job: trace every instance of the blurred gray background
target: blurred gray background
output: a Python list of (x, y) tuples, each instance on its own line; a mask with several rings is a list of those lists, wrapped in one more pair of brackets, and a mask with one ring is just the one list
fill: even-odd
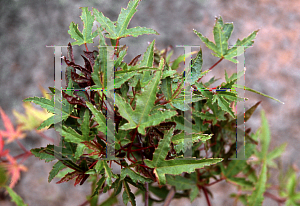
[[(270, 125), (272, 137), (271, 149), (287, 141), (287, 149), (282, 158), (285, 166), (295, 163), (300, 167), (299, 154), (300, 147), (299, 142), (300, 100), (297, 94), (297, 90), (300, 86), (299, 55), (300, 2), (295, 0), (284, 1), (280, 0), (229, 0), (144, 0), (139, 3), (138, 10), (131, 21), (129, 27), (141, 26), (155, 29), (161, 35), (144, 35), (137, 38), (132, 37), (121, 39), (120, 44), (129, 46), (125, 61), (129, 62), (132, 58), (145, 51), (149, 42), (155, 39), (157, 48), (161, 50), (172, 44), (174, 51), (173, 59), (184, 52), (183, 48), (176, 48), (176, 45), (202, 45), (204, 62), (203, 70), (207, 69), (218, 61), (205, 46), (197, 35), (193, 33), (193, 28), (213, 40), (212, 30), (215, 22), (215, 17), (221, 15), (225, 22), (234, 22), (234, 30), (229, 42), (232, 46), (238, 38), (242, 39), (255, 30), (260, 29), (253, 47), (247, 49), (245, 54), (247, 70), (245, 80), (246, 86), (267, 94), (286, 103), (283, 105), (273, 100), (246, 91), (245, 96), (250, 99), (244, 104), (247, 109), (257, 102), (262, 101), (256, 112), (246, 125), (254, 132), (260, 127), (260, 110), (264, 109)], [(13, 108), (23, 114), (22, 100), (27, 97), (42, 96), (38, 87), (39, 83), (43, 88), (54, 87), (54, 49), (45, 46), (58, 45), (67, 46), (68, 42), (74, 41), (67, 32), (72, 21), (79, 25), (79, 29), (82, 30), (81, 13), (80, 7), (96, 8), (111, 20), (116, 21), (121, 8), (126, 8), (129, 0), (88, 0), (84, 1), (72, 0), (0, 0), (0, 46), (2, 51), (0, 57), (0, 105), (13, 121), (16, 122), (12, 113)], [(48, 174), (52, 167), (53, 163), (45, 163), (31, 156), (24, 164), (28, 167), (28, 172), (23, 173), (20, 181), (14, 189), (30, 206), (79, 205), (85, 201), (85, 196), (91, 193), (88, 183), (82, 186), (73, 187), (73, 182), (56, 185), (56, 178), (50, 184), (47, 182)], [(216, 192), (212, 201), (212, 205), (233, 205), (233, 200), (227, 196), (230, 192), (228, 185), (222, 183), (212, 186), (211, 190)], [(213, 76), (224, 79), (224, 69), (230, 74), (236, 71), (236, 65), (223, 60), (204, 81)], [(46, 146), (49, 142), (34, 133), (28, 133), (26, 139), (20, 141), (29, 149), (36, 147)], [(206, 205), (203, 198), (198, 198), (191, 204), (188, 199), (172, 201), (171, 205)], [(81, 46), (73, 46), (76, 64), (84, 65), (80, 56), (85, 48)], [(9, 145), (14, 155), (21, 152), (15, 143)], [(14, 205), (2, 197), (0, 205)], [(276, 203), (267, 199), (264, 205), (271, 205)], [(94, 46), (98, 45), (99, 37), (94, 40)], [(94, 23), (93, 31), (98, 27), (99, 23)], [(2, 120), (0, 120), (0, 129), (4, 129)], [(105, 200), (106, 195), (101, 195), (100, 201)], [(62, 55), (66, 56), (66, 49), (62, 49)], [(220, 84), (221, 80), (212, 85), (216, 86)], [(137, 196), (137, 201), (141, 201), (141, 196)], [(89, 45), (90, 50), (96, 49)], [(192, 51), (199, 51), (197, 47)], [(54, 135), (49, 131), (47, 135)], [(275, 183), (278, 176), (274, 176)]]

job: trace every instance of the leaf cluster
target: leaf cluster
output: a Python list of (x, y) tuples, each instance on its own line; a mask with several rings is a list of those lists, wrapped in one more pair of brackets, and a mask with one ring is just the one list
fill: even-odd
[[(119, 47), (119, 39), (130, 36), (136, 37), (143, 34), (159, 34), (155, 31), (144, 27), (127, 28), (140, 0), (130, 0), (126, 9), (122, 9), (117, 21), (113, 22), (93, 7), (93, 14), (86, 7), (82, 7), (82, 18), (84, 29), (80, 31), (77, 24), (71, 23), (68, 32), (75, 41), (68, 48), (68, 57), (64, 58), (66, 65), (66, 86), (62, 93), (62, 115), (59, 121), (52, 116), (41, 124), (39, 129), (49, 126), (53, 128), (56, 123), (62, 123), (62, 142), (59, 146), (49, 145), (31, 150), (34, 155), (46, 161), (58, 160), (49, 175), (49, 182), (63, 170), (68, 167), (68, 171), (57, 184), (75, 179), (75, 185), (83, 183), (91, 178), (93, 193), (89, 198), (91, 205), (96, 205), (94, 197), (111, 189), (115, 192), (106, 202), (116, 202), (115, 196), (122, 192), (123, 202), (136, 205), (135, 196), (141, 193), (148, 199), (149, 205), (167, 199), (168, 191), (165, 185), (172, 185), (176, 190), (174, 198), (189, 197), (191, 202), (203, 192), (212, 196), (209, 186), (223, 180), (236, 185), (244, 190), (255, 189), (251, 195), (232, 195), (247, 205), (260, 205), (266, 188), (267, 167), (275, 164), (272, 160), (283, 151), (281, 147), (267, 154), (270, 138), (264, 115), (263, 120), (262, 135), (267, 138), (259, 140), (262, 144), (261, 153), (256, 150), (260, 133), (251, 136), (249, 128), (245, 132), (246, 149), (246, 158), (255, 155), (259, 158), (258, 164), (262, 162), (261, 174), (256, 175), (254, 163), (243, 160), (229, 160), (236, 156), (236, 133), (238, 129), (236, 123), (237, 116), (244, 114), (236, 114), (234, 110), (236, 103), (245, 99), (238, 97), (236, 89), (242, 86), (234, 84), (243, 73), (235, 73), (229, 77), (225, 71), (225, 81), (215, 88), (208, 88), (217, 81), (214, 77), (206, 82), (200, 81), (212, 68), (204, 71), (202, 51), (201, 47), (191, 62), (191, 73), (176, 72), (185, 56), (180, 56), (171, 63), (170, 59), (172, 52), (167, 55), (167, 49), (160, 51), (155, 48), (155, 39), (150, 43), (143, 55), (138, 55), (128, 64), (123, 59), (127, 52), (126, 45)], [(205, 44), (217, 57), (237, 63), (234, 57), (241, 55), (239, 46), (247, 48), (253, 45), (258, 29), (242, 40), (238, 40), (232, 48), (228, 49), (228, 41), (233, 30), (233, 23), (224, 23), (220, 16), (216, 21), (213, 31), (215, 42), (210, 41), (199, 32), (194, 31)], [(54, 96), (57, 90), (50, 88), (52, 99), (33, 97), (23, 100), (36, 103), (55, 115), (55, 105)], [(83, 57), (85, 65), (81, 66), (75, 63), (72, 45), (83, 45), (87, 48)], [(190, 74), (192, 91), (190, 100), (186, 99), (184, 84), (186, 80), (186, 74)], [(99, 35), (99, 44), (98, 51), (88, 51), (87, 44)], [(260, 103), (260, 101), (245, 112), (245, 121), (249, 119)], [(111, 167), (112, 161), (121, 167), (121, 174), (115, 174)], [(185, 114), (187, 110), (192, 110), (192, 118), (188, 126)], [(114, 48), (112, 57), (105, 39), (109, 39)], [(139, 189), (136, 195), (132, 193), (129, 184)], [(94, 20), (100, 24), (96, 31), (92, 32)], [(190, 149), (193, 156), (185, 159), (184, 155)], [(108, 71), (114, 69), (113, 75)], [(187, 135), (186, 129), (192, 132)], [(254, 91), (249, 88), (242, 87), (247, 90)], [(154, 198), (152, 194), (156, 195), (159, 199)], [(295, 184), (293, 178), (290, 184)], [(156, 181), (159, 186), (153, 186)], [(114, 154), (113, 158), (107, 154)], [(114, 97), (110, 94), (114, 91)]]

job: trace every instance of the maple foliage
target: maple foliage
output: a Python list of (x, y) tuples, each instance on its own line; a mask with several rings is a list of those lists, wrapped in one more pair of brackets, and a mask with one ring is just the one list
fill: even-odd
[(9, 187), (12, 188), (14, 187), (17, 182), (20, 178), (20, 175), (21, 171), (27, 171), (27, 169), (24, 165), (18, 164), (17, 160), (10, 155), (8, 154), (6, 154), (6, 157), (8, 161), (8, 163), (1, 163), (7, 170), (11, 177), (11, 181)]
[(6, 129), (7, 130), (0, 130), (0, 134), (3, 135), (1, 136), (7, 138), (6, 143), (8, 143), (12, 142), (17, 139), (21, 139), (25, 137), (26, 136), (22, 131), (20, 127), (20, 125), (16, 127), (18, 128), (15, 130), (13, 125), (11, 121), (2, 109), (0, 106), (0, 112), (4, 125)]

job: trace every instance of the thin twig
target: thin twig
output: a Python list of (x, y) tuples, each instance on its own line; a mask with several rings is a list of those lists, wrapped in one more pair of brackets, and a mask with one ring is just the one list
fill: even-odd
[(173, 185), (167, 196), (163, 206), (169, 206), (170, 203), (174, 196), (176, 191), (175, 192), (175, 188)]
[(211, 205), (207, 192), (205, 187), (202, 187), (202, 189), (204, 193), (207, 203), (208, 206), (212, 206)]

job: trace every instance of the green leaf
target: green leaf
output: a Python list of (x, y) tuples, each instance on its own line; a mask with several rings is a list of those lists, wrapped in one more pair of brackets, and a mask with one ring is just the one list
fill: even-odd
[(263, 199), (264, 201), (264, 197), (263, 195), (266, 189), (267, 175), (267, 167), (266, 162), (263, 162), (262, 170), (261, 171), (258, 181), (255, 186), (255, 188), (251, 195), (250, 196), (249, 195), (247, 200), (248, 202), (247, 206), (257, 206), (262, 205)]
[(269, 98), (274, 100), (280, 103), (284, 104), (284, 102), (281, 102), (281, 101), (277, 99), (262, 93), (247, 87), (240, 85), (234, 84), (233, 87), (240, 88), (240, 89), (244, 89), (251, 92), (256, 93)]
[(262, 123), (260, 136), (261, 146), (261, 152), (260, 154), (261, 158), (265, 160), (267, 156), (268, 151), (270, 142), (271, 139), (269, 126), (266, 118), (264, 110), (262, 110), (261, 113), (261, 117)]
[[(175, 146), (176, 153), (179, 153), (181, 151), (185, 152), (187, 148), (186, 149), (186, 145), (184, 149), (184, 138), (185, 140), (184, 132), (180, 132), (182, 133), (176, 135), (172, 137), (172, 141)], [(201, 140), (203, 142), (207, 141), (207, 140), (211, 139), (212, 135), (213, 134), (208, 135), (208, 134), (195, 133), (197, 134), (192, 134), (192, 143), (193, 143), (197, 142)]]
[(244, 52), (237, 52), (238, 50), (237, 51), (238, 46), (246, 46), (246, 48), (253, 45), (253, 40), (256, 36), (258, 30), (255, 31), (247, 37), (245, 38), (241, 41), (238, 39), (235, 45), (235, 46), (230, 49), (228, 49), (228, 41), (232, 33), (233, 29), (233, 23), (225, 23), (224, 25), (222, 17), (218, 17), (220, 18), (216, 18), (216, 22), (213, 30), (214, 38), (215, 43), (211, 41), (200, 33), (195, 30), (194, 31), (206, 46), (214, 52), (213, 55), (220, 58), (224, 58), (234, 63), (238, 63), (238, 61), (232, 58), (240, 55)]
[(135, 197), (133, 193), (132, 193), (128, 184), (124, 179), (123, 181), (124, 189), (123, 196), (122, 194), (124, 204), (127, 205), (127, 204), (130, 200), (132, 206), (135, 206), (136, 204)]
[(136, 37), (140, 35), (147, 34), (158, 34), (155, 30), (143, 27), (136, 27), (128, 29), (127, 28), (129, 24), (130, 21), (137, 10), (136, 9), (140, 0), (135, 0), (133, 1), (129, 1), (128, 5), (126, 9), (122, 8), (118, 18), (116, 22), (113, 22), (102, 14), (102, 12), (99, 12), (97, 9), (93, 8), (93, 11), (97, 21), (100, 23), (102, 28), (108, 32), (107, 38), (114, 39), (119, 39), (125, 37), (131, 36)]
[(99, 111), (89, 102), (86, 102), (86, 104), (87, 106), (95, 117), (94, 117), (96, 121), (99, 125), (99, 131), (104, 132), (102, 133), (106, 134), (106, 117)]
[(257, 31), (253, 31), (248, 37), (246, 37), (241, 41), (238, 39), (234, 47), (230, 48), (227, 52), (227, 53), (224, 58), (231, 61), (235, 63), (238, 63), (238, 61), (232, 58), (241, 55), (243, 52), (244, 54), (244, 49), (242, 50), (237, 50), (238, 46), (245, 46), (245, 49), (253, 45), (254, 43), (253, 39), (254, 40), (259, 30), (255, 30)]
[(92, 29), (94, 20), (94, 16), (93, 15), (92, 16), (90, 11), (88, 11), (88, 7), (80, 7), (82, 10), (81, 20), (83, 21), (83, 30), (81, 34), (80, 30), (79, 32), (78, 25), (73, 22), (70, 24), (68, 32), (71, 36), (71, 38), (75, 39), (76, 41), (77, 42), (72, 42), (71, 45), (80, 45), (88, 43), (93, 43), (93, 38), (95, 38), (98, 34), (96, 30), (93, 34), (92, 31)]
[(112, 184), (112, 178), (117, 178), (117, 177), (116, 175), (112, 173), (112, 169), (108, 166), (106, 161), (101, 161), (103, 162), (103, 166), (105, 170), (106, 182), (108, 186), (111, 186)]
[(203, 58), (202, 60), (202, 50), (200, 47), (199, 53), (198, 51), (196, 58), (192, 60), (191, 71), (191, 76), (192, 74), (191, 81), (191, 85), (192, 85), (200, 78), (206, 73), (200, 71), (202, 71)]
[(215, 44), (217, 48), (217, 53), (219, 57), (223, 57), (227, 52), (228, 48), (228, 39), (230, 38), (233, 28), (233, 24), (228, 24), (228, 23), (224, 25), (223, 22), (222, 17), (216, 19), (215, 28), (214, 26), (213, 32), (214, 36)]
[(103, 175), (99, 180), (96, 185), (97, 185), (97, 186), (94, 191), (91, 197), (92, 197), (98, 194), (99, 190), (101, 189), (103, 184), (104, 184), (106, 176), (105, 178), (105, 175)]
[(176, 188), (176, 190), (187, 190), (191, 189), (196, 186), (196, 184), (193, 180), (180, 176), (178, 176), (166, 175), (167, 184), (170, 185), (175, 186)]
[(78, 159), (81, 155), (82, 157), (85, 148), (87, 148), (84, 144), (80, 143), (78, 143), (76, 148), (75, 157), (74, 155), (75, 159)]
[(111, 206), (117, 203), (118, 203), (118, 201), (117, 197), (113, 194), (111, 196), (99, 205), (100, 206)]
[(27, 206), (29, 205), (25, 204), (21, 197), (16, 193), (9, 187), (8, 186), (4, 186), (11, 197), (12, 199), (11, 201), (15, 203), (17, 206)]
[(152, 179), (148, 178), (145, 177), (133, 171), (129, 168), (125, 168), (121, 170), (121, 173), (120, 180), (123, 180), (127, 175), (131, 178), (133, 182), (137, 183), (137, 181), (140, 181), (142, 183), (148, 182), (149, 183), (153, 182)]
[(37, 157), (41, 160), (45, 160), (45, 162), (49, 162), (55, 160), (55, 157), (52, 155), (48, 154), (44, 152), (43, 151), (44, 148), (42, 147), (43, 148), (38, 148), (32, 149), (30, 150), (32, 154), (36, 157)]
[(199, 194), (199, 190), (197, 186), (196, 186), (192, 187), (192, 189), (190, 191), (190, 197), (189, 195), (191, 203), (193, 202), (198, 195)]
[(223, 111), (227, 112), (234, 118), (236, 118), (234, 112), (233, 113), (231, 106), (230, 108), (230, 103), (226, 100), (222, 94), (218, 94), (218, 93), (214, 95), (212, 101), (213, 104), (216, 100), (218, 104)]
[(87, 109), (85, 109), (83, 122), (81, 126), (81, 128), (83, 139), (88, 140), (86, 141), (90, 140), (89, 137), (90, 128), (89, 123), (90, 117), (89, 110)]
[(67, 167), (60, 161), (59, 161), (54, 164), (52, 169), (49, 174), (48, 180), (49, 184), (55, 176), (59, 173), (59, 171)]
[(229, 180), (227, 181), (233, 182), (241, 186), (253, 188), (253, 186), (254, 186), (252, 182), (248, 181), (244, 178), (232, 177), (226, 179)]
[(171, 174), (176, 175), (180, 174), (184, 172), (190, 173), (195, 171), (195, 169), (202, 168), (205, 166), (208, 166), (219, 162), (222, 161), (222, 158), (214, 158), (197, 160), (195, 159), (186, 159), (178, 158), (171, 160), (165, 160), (166, 155), (167, 157), (168, 152), (170, 149), (170, 145), (172, 134), (173, 136), (174, 127), (172, 127), (164, 137), (165, 138), (161, 139), (153, 155), (153, 160), (144, 160), (145, 164), (149, 167), (154, 168), (154, 173), (156, 177), (159, 184), (162, 185), (166, 184), (166, 179), (165, 174)]
[(58, 149), (60, 149), (63, 153), (67, 152), (65, 148), (57, 147), (57, 149), (55, 149), (54, 150), (54, 145), (47, 145), (47, 147), (36, 148), (31, 150), (30, 150), (35, 156), (40, 158), (41, 159), (45, 159), (46, 162), (50, 160), (51, 161), (55, 159), (56, 158), (60, 158), (63, 160), (60, 160), (63, 164), (70, 168), (80, 172), (84, 171), (83, 170), (69, 158), (66, 156), (58, 152), (57, 150)]
[(289, 178), (288, 182), (287, 183), (286, 190), (287, 188), (288, 195), (289, 197), (293, 197), (294, 193), (295, 195), (295, 191), (297, 184), (296, 173), (294, 172)]
[(155, 40), (153, 40), (149, 45), (147, 48), (146, 52), (144, 53), (143, 58), (140, 64), (141, 67), (145, 66), (146, 67), (153, 67), (154, 55), (154, 48)]
[[(145, 135), (145, 128), (148, 127), (160, 124), (162, 122), (166, 119), (170, 118), (176, 114), (176, 111), (171, 111), (159, 112), (154, 114), (150, 116), (150, 112), (153, 108), (156, 97), (156, 93), (157, 89), (161, 76), (161, 71), (157, 71), (155, 77), (145, 86), (144, 91), (140, 94), (136, 94), (136, 106), (134, 111), (129, 103), (128, 103), (118, 94), (115, 95), (115, 102), (118, 108), (120, 113), (128, 122), (120, 127), (119, 129), (126, 130), (131, 129), (138, 128), (138, 132)], [(161, 70), (164, 64), (163, 58), (161, 58), (159, 69)]]
[(86, 141), (85, 137), (84, 137), (76, 132), (75, 130), (70, 127), (67, 127), (63, 125), (62, 128), (62, 136), (66, 137), (65, 138), (64, 140), (68, 142), (77, 143), (77, 144), (82, 142)]

